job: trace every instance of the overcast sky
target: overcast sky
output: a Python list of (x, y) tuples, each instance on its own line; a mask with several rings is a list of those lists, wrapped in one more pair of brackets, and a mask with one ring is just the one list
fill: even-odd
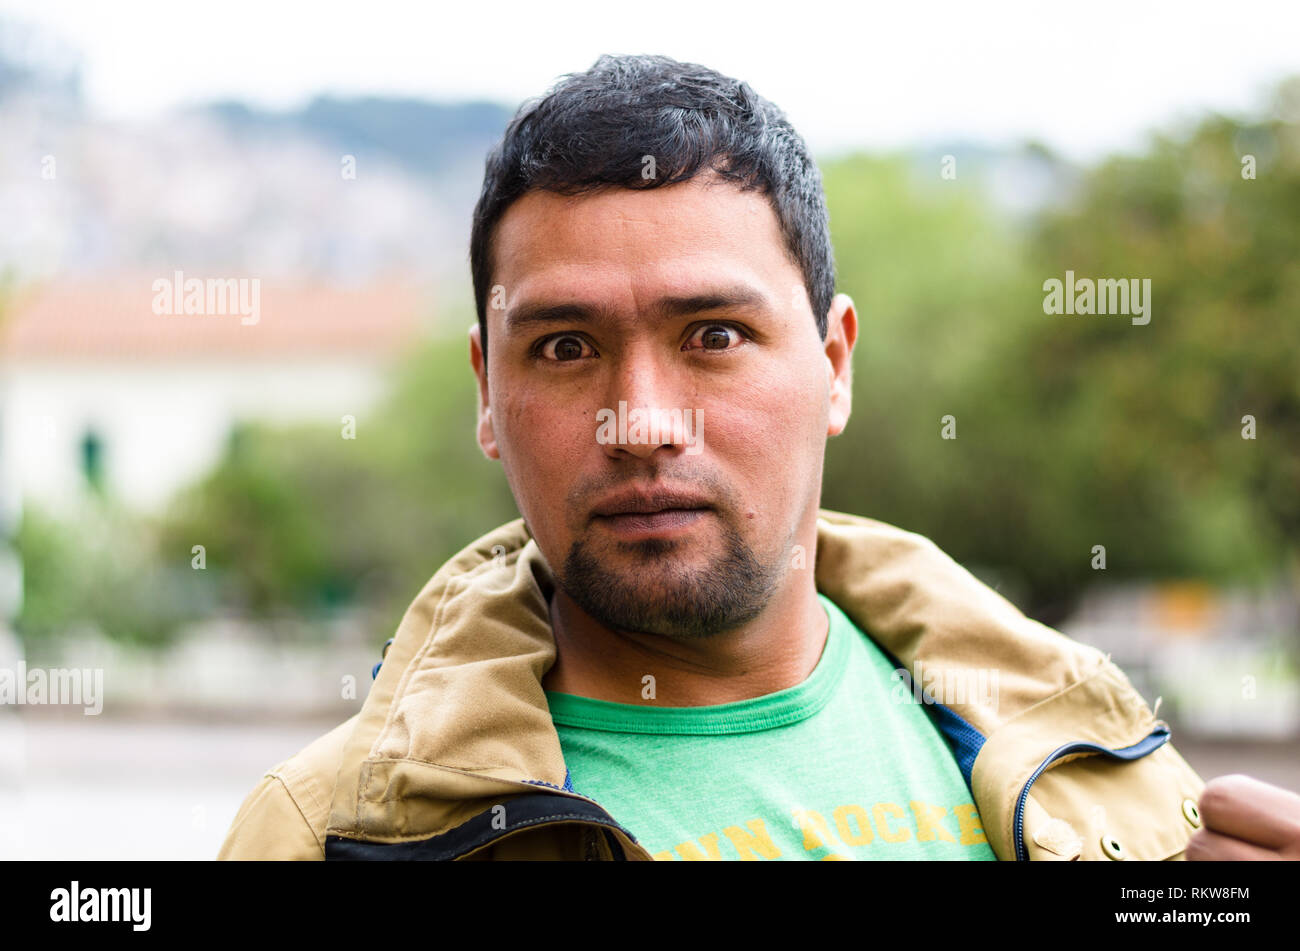
[(819, 155), (853, 146), (885, 147), (971, 139), (998, 145), (1034, 136), (1079, 159), (1141, 145), (1143, 132), (1213, 109), (1237, 111), (1258, 107), (1279, 77), (1300, 72), (1300, 3), (999, 3), (994, 1), (869, 4), (861, 0), (762, 2), (458, 2), (279, 2), (272, 0), (74, 2), (70, 0), (0, 0), (2, 14), (49, 29), (82, 53), (87, 97), (101, 115), (117, 118), (145, 118), (182, 103), (232, 97), (275, 108), (297, 105), (319, 93), (415, 95), (434, 99), (493, 98), (512, 105), (543, 91), (562, 73), (584, 69), (601, 53), (654, 52), (701, 63), (748, 81), (758, 92), (782, 106)]

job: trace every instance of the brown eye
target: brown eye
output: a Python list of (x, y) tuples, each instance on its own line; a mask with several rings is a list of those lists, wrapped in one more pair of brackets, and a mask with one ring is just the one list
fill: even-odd
[(580, 338), (570, 335), (553, 338), (542, 347), (542, 354), (558, 362), (571, 362), (581, 359), (584, 353), (584, 343)]
[(716, 324), (703, 326), (692, 338), (692, 342), (698, 342), (698, 347), (687, 347), (687, 349), (704, 349), (718, 351), (723, 351), (734, 348), (733, 344), (743, 338), (735, 328), (725, 324)]

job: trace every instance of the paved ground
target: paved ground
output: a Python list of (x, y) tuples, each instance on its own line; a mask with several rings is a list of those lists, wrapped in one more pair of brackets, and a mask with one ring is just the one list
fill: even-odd
[[(331, 727), (333, 722), (226, 723), (195, 721), (146, 722), (42, 715), (17, 717), (0, 715), (0, 858), (61, 859), (212, 859), (237, 809), (264, 769), (282, 760)], [(1300, 792), (1300, 739), (1285, 745), (1241, 742), (1193, 742), (1181, 737), (1176, 746), (1203, 777), (1241, 771)]]
[(1300, 737), (1288, 743), (1255, 743), (1239, 740), (1226, 740), (1215, 742), (1185, 740), (1175, 733), (1174, 745), (1194, 769), (1205, 779), (1229, 773), (1244, 773), (1300, 793)]
[(288, 757), (335, 724), (317, 723), (228, 724), (193, 722), (138, 722), (103, 720), (90, 724), (64, 719), (25, 717), (20, 731), (27, 762), (17, 783), (11, 768), (0, 782), (0, 857), (42, 859), (213, 859), (238, 808), (265, 769)]

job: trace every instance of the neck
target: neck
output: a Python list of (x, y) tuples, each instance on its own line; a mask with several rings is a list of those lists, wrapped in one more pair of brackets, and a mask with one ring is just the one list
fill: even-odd
[(714, 636), (688, 641), (677, 641), (654, 634), (610, 628), (593, 619), (557, 586), (549, 605), (557, 652), (556, 662), (542, 678), (545, 690), (621, 703), (673, 707), (707, 706), (749, 699), (795, 686), (807, 679), (819, 662), (828, 634), (828, 619), (818, 600), (812, 571), (792, 571), (761, 614), (746, 625)]

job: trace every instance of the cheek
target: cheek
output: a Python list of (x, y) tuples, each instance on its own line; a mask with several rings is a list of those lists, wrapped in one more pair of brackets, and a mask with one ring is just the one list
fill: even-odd
[(502, 419), (493, 425), (502, 451), (503, 468), (520, 504), (532, 500), (530, 522), (545, 520), (551, 512), (560, 513), (572, 479), (583, 471), (583, 458), (595, 444), (594, 412), (588, 409), (576, 409), (552, 398), (525, 393), (516, 393), (501, 403)]
[(783, 471), (799, 466), (811, 443), (810, 434), (815, 436), (824, 407), (818, 389), (805, 378), (786, 373), (772, 373), (732, 388), (721, 398), (708, 401), (704, 416), (706, 445), (711, 431), (717, 448), (738, 461), (749, 460), (755, 465), (774, 465), (773, 460), (782, 460), (776, 465)]
[(526, 459), (533, 471), (566, 471), (575, 476), (579, 471), (574, 462), (589, 454), (596, 445), (595, 410), (578, 406), (569, 400), (538, 396), (517, 398), (507, 407), (510, 444), (519, 450), (521, 460)]
[(503, 438), (520, 457), (521, 468), (525, 458), (530, 463), (537, 461), (535, 449), (540, 434), (556, 424), (557, 411), (553, 403), (544, 399), (536, 392), (512, 383), (502, 388), (505, 392), (500, 395), (494, 394), (494, 413), (499, 415), (499, 426), (504, 428)]
[(806, 384), (776, 377), (734, 390), (725, 398), (706, 402), (703, 415), (704, 445), (730, 474), (744, 514), (755, 512), (755, 519), (789, 511), (801, 503), (819, 461), (817, 454), (825, 449), (817, 434), (820, 409), (816, 394)]

